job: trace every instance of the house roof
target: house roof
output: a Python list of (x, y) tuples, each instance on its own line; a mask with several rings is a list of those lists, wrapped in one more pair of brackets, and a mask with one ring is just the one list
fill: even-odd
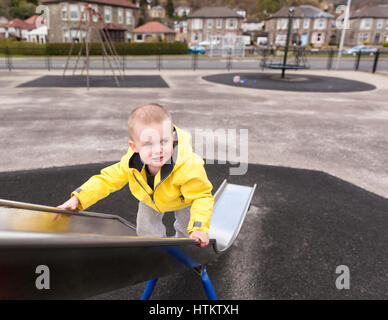
[[(24, 22), (25, 22), (34, 26), (35, 29), (36, 27), (36, 20), (41, 16), (37, 15), (34, 15), (24, 20)], [(44, 19), (42, 21), (44, 24)]]
[(1, 27), (13, 27), (22, 29), (26, 30), (30, 30), (35, 29), (35, 26), (17, 18), (14, 19), (0, 26)]
[[(335, 17), (334, 16), (318, 8), (311, 5), (301, 5), (299, 6), (295, 6), (294, 9), (294, 17), (297, 18), (327, 18), (331, 19)], [(288, 11), (290, 7), (291, 6), (284, 6), (279, 10), (266, 19), (267, 20), (275, 18), (288, 18)]]
[(388, 18), (388, 5), (379, 5), (375, 6), (370, 6), (361, 8), (350, 14), (350, 19), (359, 18)]
[(195, 11), (188, 16), (189, 20), (191, 18), (238, 18), (243, 19), (243, 16), (240, 15), (231, 9), (227, 7), (204, 7), (197, 10)]
[(149, 22), (133, 30), (133, 33), (175, 33), (175, 32), (162, 24), (156, 21), (151, 21), (153, 22)]
[[(108, 5), (112, 6), (125, 7), (129, 8), (138, 9), (138, 7), (134, 4), (128, 0), (83, 0), (83, 2), (98, 4)], [(66, 2), (63, 0), (42, 0), (42, 4), (46, 4), (55, 3)]]

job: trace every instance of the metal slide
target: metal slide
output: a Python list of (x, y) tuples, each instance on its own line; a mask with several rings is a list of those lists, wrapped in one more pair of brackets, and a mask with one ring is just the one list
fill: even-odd
[[(119, 216), (82, 211), (74, 212), (61, 210), (53, 207), (4, 200), (0, 200), (0, 299), (76, 299), (88, 297), (191, 268), (205, 265), (217, 255), (230, 247), (238, 234), (248, 210), (256, 185), (249, 187), (227, 183), (226, 179), (214, 195), (215, 201), (209, 234), (211, 239), (209, 245), (204, 248), (197, 247), (194, 240), (187, 238), (172, 238), (140, 237), (136, 236), (136, 227)], [(39, 289), (40, 277), (44, 273), (42, 267), (49, 273), (49, 289)], [(54, 213), (59, 213), (58, 219), (53, 221)]]

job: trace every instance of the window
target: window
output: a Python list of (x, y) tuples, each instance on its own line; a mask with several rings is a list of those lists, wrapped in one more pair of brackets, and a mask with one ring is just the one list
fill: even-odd
[(130, 25), (131, 23), (132, 25), (132, 14), (131, 10), (128, 10), (127, 8), (126, 13), (126, 24)]
[(377, 29), (382, 29), (383, 27), (383, 21), (384, 23), (383, 19), (379, 19), (377, 22)]
[(364, 30), (368, 30), (371, 29), (372, 25), (372, 20), (374, 19), (368, 18), (364, 18), (366, 19), (362, 19), (361, 22), (360, 29)]
[(136, 40), (142, 41), (143, 39), (143, 35), (141, 34), (137, 34), (136, 36)]
[(282, 30), (287, 29), (288, 23), (288, 19), (278, 19), (277, 22), (277, 29), (278, 29)]
[(275, 43), (278, 45), (285, 45), (286, 41), (286, 35), (284, 34), (278, 34), (276, 37)]
[(295, 19), (293, 22), (293, 28), (295, 29), (299, 29), (299, 19)]
[(213, 27), (213, 19), (207, 19), (207, 28), (209, 28), (209, 29)]
[(80, 42), (81, 35), (81, 31), (83, 36), (85, 35), (85, 31), (83, 29), (82, 31), (78, 29), (71, 29), (70, 32), (71, 40), (74, 40), (76, 42)]
[(66, 29), (64, 30), (63, 31), (63, 41), (65, 42), (69, 42), (70, 40), (70, 36), (69, 31), (70, 30)]
[(227, 29), (237, 29), (237, 19), (228, 19), (227, 22)]
[(86, 21), (86, 17), (85, 8), (83, 4), (80, 4), (80, 8), (81, 18), (83, 21)]
[(121, 24), (123, 23), (123, 9), (121, 8), (116, 9), (119, 11), (117, 11), (118, 13), (118, 23)]
[(192, 41), (195, 42), (201, 41), (201, 37), (202, 39), (201, 35), (203, 34), (196, 32), (195, 31), (192, 35)]
[(222, 19), (216, 19), (216, 28), (220, 29), (221, 27), (222, 29)]
[(66, 20), (68, 19), (67, 14), (67, 4), (62, 4), (61, 9), (62, 16), (62, 20)]
[(110, 21), (111, 23), (111, 7), (105, 7), (104, 10), (105, 22), (109, 23)]
[(362, 44), (367, 41), (369, 41), (369, 33), (360, 33), (359, 36), (359, 43)]
[(324, 41), (324, 37), (323, 33), (319, 33), (317, 32), (313, 34), (312, 42), (315, 43), (323, 43)]
[(202, 19), (193, 19), (192, 22), (192, 28), (193, 30), (202, 29)]
[(70, 20), (77, 21), (75, 20), (79, 20), (79, 10), (78, 5), (74, 4), (70, 4), (69, 6)]
[(98, 12), (98, 5), (91, 5), (92, 10), (93, 8), (92, 14), (92, 18), (93, 22), (97, 22), (98, 18), (97, 14)]
[(326, 19), (322, 18), (318, 18), (320, 19), (315, 19), (314, 24), (314, 29), (321, 30), (326, 28)]
[(305, 18), (303, 24), (303, 28), (305, 29), (309, 29), (310, 25), (310, 20), (309, 18)]

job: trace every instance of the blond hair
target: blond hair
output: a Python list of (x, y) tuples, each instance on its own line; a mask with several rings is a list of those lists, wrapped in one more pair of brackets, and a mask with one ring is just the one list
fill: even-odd
[(148, 103), (139, 106), (134, 109), (130, 114), (128, 118), (128, 129), (129, 137), (133, 140), (133, 131), (136, 123), (140, 122), (144, 124), (151, 123), (161, 123), (166, 120), (170, 121), (172, 126), (172, 118), (170, 114), (166, 108), (158, 104), (154, 103)]

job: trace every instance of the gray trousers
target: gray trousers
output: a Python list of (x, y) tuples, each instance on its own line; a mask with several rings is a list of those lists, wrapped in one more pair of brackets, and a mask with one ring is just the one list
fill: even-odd
[[(163, 214), (156, 211), (142, 202), (139, 202), (139, 205), (137, 215), (137, 236), (143, 236), (166, 237), (166, 228), (162, 221)], [(190, 219), (190, 206), (185, 208), (175, 211), (175, 218), (174, 227), (176, 232), (175, 237), (181, 238), (188, 237), (187, 227)]]

